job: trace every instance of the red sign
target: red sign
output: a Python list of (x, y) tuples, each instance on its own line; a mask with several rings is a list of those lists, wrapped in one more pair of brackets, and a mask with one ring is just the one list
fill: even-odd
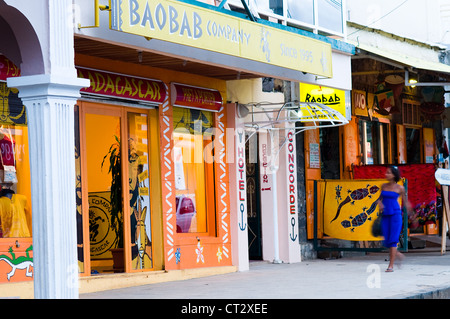
[(219, 91), (210, 89), (202, 88), (179, 84), (171, 83), (171, 91), (172, 105), (181, 107), (185, 107), (218, 112), (222, 106), (222, 97)]
[(83, 78), (90, 79), (91, 83), (90, 87), (81, 89), (81, 92), (97, 95), (121, 98), (124, 99), (158, 103), (162, 103), (166, 96), (166, 91), (164, 83), (160, 81), (142, 78), (131, 77), (120, 74), (110, 73), (90, 69), (86, 69), (77, 67), (78, 77)]
[(0, 81), (5, 81), (9, 77), (16, 77), (20, 75), (20, 69), (11, 61), (4, 56), (0, 54)]

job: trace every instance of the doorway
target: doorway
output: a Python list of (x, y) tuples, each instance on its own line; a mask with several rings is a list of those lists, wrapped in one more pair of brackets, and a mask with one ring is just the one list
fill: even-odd
[(96, 103), (80, 102), (80, 116), (81, 146), (80, 151), (81, 165), (83, 232), (85, 271), (93, 274), (116, 273), (149, 270), (153, 269), (152, 220), (153, 216), (151, 198), (152, 193), (150, 155), (150, 117), (156, 117), (156, 110), (131, 108), (122, 106), (112, 106)]
[(262, 241), (261, 218), (260, 184), (259, 180), (260, 176), (259, 164), (258, 160), (259, 156), (258, 149), (258, 134), (253, 134), (245, 145), (246, 171), (247, 199), (247, 212), (248, 234), (248, 242), (249, 256), (250, 260), (262, 260)]

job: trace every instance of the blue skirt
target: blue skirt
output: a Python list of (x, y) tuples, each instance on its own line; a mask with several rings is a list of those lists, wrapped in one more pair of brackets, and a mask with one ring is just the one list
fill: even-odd
[(381, 228), (382, 234), (384, 238), (384, 246), (387, 248), (393, 247), (397, 247), (398, 241), (399, 243), (400, 234), (402, 227), (402, 223), (403, 223), (401, 214), (395, 214), (391, 215), (382, 215)]

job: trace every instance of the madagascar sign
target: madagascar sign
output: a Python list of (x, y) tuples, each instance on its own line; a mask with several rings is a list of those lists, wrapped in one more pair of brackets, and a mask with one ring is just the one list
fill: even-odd
[(125, 76), (120, 74), (110, 73), (89, 69), (81, 68), (77, 68), (78, 77), (83, 78), (90, 79), (91, 82), (90, 87), (81, 89), (81, 92), (97, 95), (121, 98), (131, 100), (155, 103), (162, 103), (166, 96), (166, 91), (164, 83), (160, 81), (143, 78)]
[(198, 109), (218, 112), (222, 105), (222, 99), (221, 95), (219, 91), (215, 90), (208, 89), (173, 83), (171, 83), (171, 93), (172, 105), (180, 107), (185, 107)]
[(186, 4), (171, 0), (111, 0), (111, 29), (145, 37), (149, 39), (156, 39), (203, 49), (296, 70), (332, 78), (332, 53), (330, 44), (295, 33), (282, 30), (197, 6)]

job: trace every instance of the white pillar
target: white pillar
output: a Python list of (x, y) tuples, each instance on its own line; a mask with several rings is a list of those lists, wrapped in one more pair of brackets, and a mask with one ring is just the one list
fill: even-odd
[(8, 86), (19, 89), (19, 96), (27, 109), (30, 159), (32, 204), (33, 250), (34, 276), (34, 298), (78, 298), (78, 280), (76, 224), (75, 181), (74, 128), (74, 105), (80, 94), (79, 89), (89, 85), (89, 80), (60, 76), (42, 75), (8, 78)]
[(279, 158), (280, 168), (278, 172), (278, 195), (280, 199), (278, 203), (278, 210), (279, 212), (278, 221), (280, 232), (280, 257), (283, 262), (288, 263), (295, 263), (301, 261), (301, 249), (298, 236), (298, 210), (297, 206), (298, 198), (296, 173), (297, 171), (296, 163), (295, 130), (287, 130), (283, 132), (284, 145), (280, 150)]
[(248, 232), (247, 213), (247, 198), (246, 175), (245, 143), (246, 137), (242, 119), (237, 117), (235, 104), (228, 107), (228, 119), (227, 144), (229, 155), (227, 158), (230, 171), (230, 198), (231, 212), (230, 219), (231, 225), (230, 229), (232, 241), (232, 255), (233, 265), (237, 266), (239, 271), (245, 271), (249, 270)]

